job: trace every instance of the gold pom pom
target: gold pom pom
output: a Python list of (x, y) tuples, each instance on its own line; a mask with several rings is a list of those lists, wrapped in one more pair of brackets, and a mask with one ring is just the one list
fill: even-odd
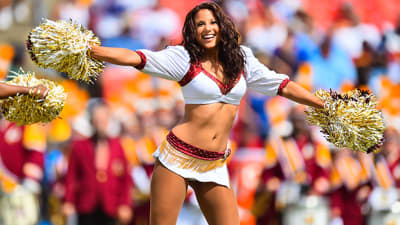
[(39, 66), (45, 68), (51, 68), (59, 72), (67, 73), (70, 78), (77, 80), (82, 80), (88, 83), (92, 83), (96, 78), (99, 73), (101, 73), (104, 67), (104, 62), (90, 57), (90, 45), (100, 45), (100, 39), (94, 35), (92, 31), (85, 29), (82, 25), (75, 23), (71, 20), (67, 21), (53, 21), (46, 19), (29, 33), (26, 45), (28, 51), (33, 61)]
[(22, 70), (18, 73), (14, 73), (15, 77), (11, 80), (6, 82), (8, 84), (29, 87), (33, 87), (39, 85), (43, 85), (48, 89), (48, 93), (45, 99), (40, 99), (36, 96), (27, 94), (21, 94), (1, 100), (1, 112), (6, 119), (19, 125), (28, 125), (36, 123), (47, 123), (58, 117), (64, 106), (67, 96), (67, 95), (62, 86), (46, 79), (37, 79), (33, 72), (26, 73)]
[(307, 113), (307, 120), (309, 124), (319, 126), (326, 139), (339, 148), (346, 147), (355, 151), (359, 151), (368, 153), (377, 151), (383, 143), (384, 139), (383, 135), (385, 128), (381, 112), (376, 107), (376, 97), (371, 93), (367, 91), (362, 91), (358, 89), (341, 94), (331, 90), (328, 92), (324, 90), (319, 90), (314, 94), (323, 101), (325, 105), (323, 109), (308, 107)]

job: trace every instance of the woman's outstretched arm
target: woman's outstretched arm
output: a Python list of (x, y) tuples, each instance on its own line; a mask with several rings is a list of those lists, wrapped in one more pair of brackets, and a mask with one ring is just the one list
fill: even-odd
[(190, 65), (190, 56), (184, 48), (185, 47), (177, 45), (179, 46), (171, 46), (159, 51), (154, 51), (143, 49), (137, 51), (133, 51), (128, 49), (97, 46), (91, 46), (91, 56), (97, 59), (119, 65), (132, 66), (146, 74), (162, 78), (176, 81), (180, 81), (189, 69)]
[(281, 96), (285, 97), (298, 103), (318, 108), (322, 108), (325, 106), (324, 105), (323, 101), (296, 83), (292, 81), (288, 81), (290, 82), (283, 88), (281, 92)]
[(10, 96), (14, 96), (19, 93), (22, 94), (28, 94), (30, 89), (29, 87), (24, 87), (20, 86), (10, 85), (4, 83), (0, 83), (0, 98), (6, 98)]
[(13, 85), (11, 85), (3, 83), (0, 82), (0, 99), (5, 98), (19, 94), (28, 94), (37, 95), (41, 98), (45, 98), (48, 92), (48, 90), (45, 86), (41, 85), (40, 85), (33, 87), (28, 87)]
[(108, 62), (113, 64), (129, 66), (136, 66), (140, 64), (141, 63), (141, 59), (139, 55), (134, 51), (128, 49), (122, 48), (105, 47), (101, 46), (92, 45), (91, 48), (91, 56), (97, 59)]

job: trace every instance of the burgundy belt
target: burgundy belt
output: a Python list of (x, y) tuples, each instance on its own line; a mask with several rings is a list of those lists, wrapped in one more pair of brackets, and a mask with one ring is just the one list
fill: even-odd
[(224, 152), (219, 152), (207, 151), (194, 146), (187, 143), (183, 141), (174, 135), (172, 131), (171, 130), (167, 136), (167, 140), (169, 144), (177, 150), (185, 154), (199, 159), (213, 161), (213, 160), (224, 159), (228, 158), (231, 153), (231, 149), (228, 149)]

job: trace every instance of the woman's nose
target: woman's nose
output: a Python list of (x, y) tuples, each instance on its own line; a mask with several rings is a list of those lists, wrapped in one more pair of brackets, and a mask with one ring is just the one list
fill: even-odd
[(211, 25), (210, 24), (206, 24), (205, 27), (205, 31), (207, 31), (211, 30)]

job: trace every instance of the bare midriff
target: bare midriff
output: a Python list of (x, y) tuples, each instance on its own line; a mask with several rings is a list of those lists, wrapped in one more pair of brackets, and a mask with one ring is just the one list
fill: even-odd
[(202, 105), (198, 104), (185, 105), (185, 114), (183, 120), (176, 126), (172, 130), (175, 135), (183, 141), (194, 146), (208, 151), (223, 152), (226, 150), (229, 136), (237, 112), (238, 106), (220, 102), (222, 103), (206, 104)]

